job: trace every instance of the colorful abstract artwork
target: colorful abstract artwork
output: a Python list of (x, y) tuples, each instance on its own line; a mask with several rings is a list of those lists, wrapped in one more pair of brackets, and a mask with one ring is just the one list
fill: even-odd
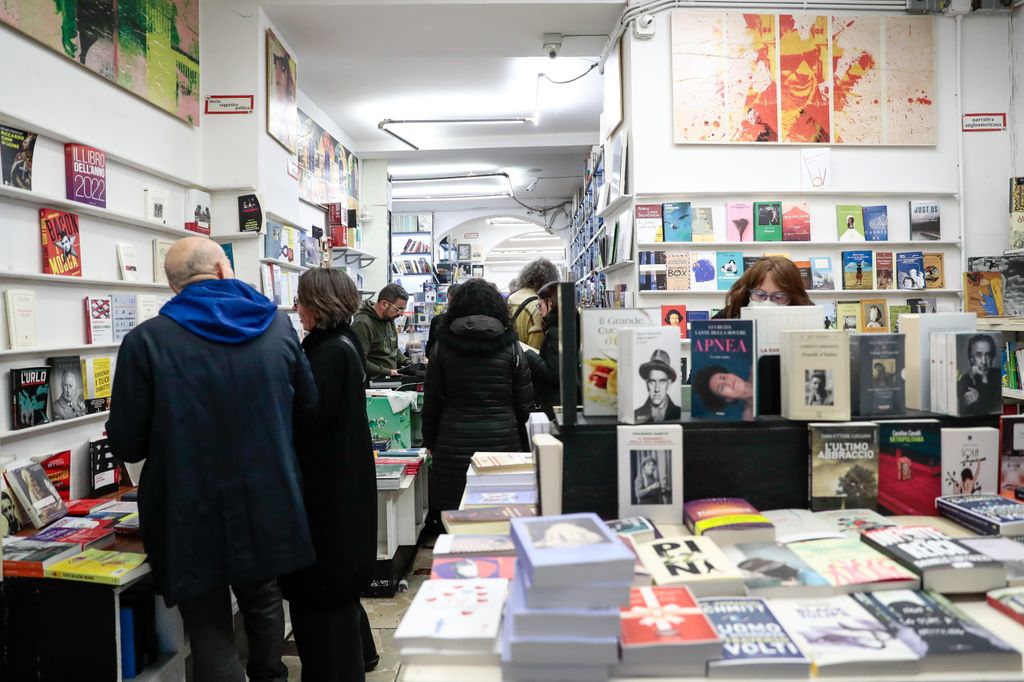
[(297, 159), (300, 172), (299, 198), (314, 204), (342, 203), (349, 208), (358, 208), (358, 176), (358, 159), (330, 134), (302, 111), (297, 110), (298, 122)]
[(295, 154), (296, 148), (298, 121), (297, 104), (297, 66), (295, 61), (272, 31), (268, 28), (266, 33), (267, 73), (267, 133), (279, 142), (290, 152)]
[(674, 141), (678, 143), (769, 143), (871, 145), (932, 145), (936, 144), (934, 18), (925, 16), (827, 16), (808, 14), (775, 15), (678, 11), (672, 13), (672, 62)]
[(199, 125), (199, 0), (1, 0), (0, 5), (0, 22), (8, 25), (176, 116), (195, 125)]

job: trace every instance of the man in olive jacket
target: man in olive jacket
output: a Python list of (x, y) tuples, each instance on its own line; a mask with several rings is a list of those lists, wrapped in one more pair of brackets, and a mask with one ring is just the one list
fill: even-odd
[(396, 376), (399, 368), (410, 364), (409, 358), (400, 351), (394, 321), (404, 313), (410, 295), (398, 284), (388, 284), (379, 293), (376, 303), (365, 302), (353, 318), (351, 325), (361, 344), (364, 355), (367, 377)]
[[(190, 639), (196, 680), (239, 680), (284, 682), (289, 674), (281, 659), (285, 623), (277, 577), (315, 562), (300, 487), (300, 477), (294, 444), (293, 421), (298, 411), (305, 417), (316, 407), (316, 386), (293, 328), (276, 306), (250, 286), (235, 279), (221, 246), (210, 240), (194, 237), (180, 240), (168, 252), (164, 266), (175, 297), (161, 308), (160, 315), (139, 325), (124, 338), (118, 355), (107, 432), (114, 457), (127, 462), (145, 461), (139, 488), (140, 530), (157, 589), (169, 605), (177, 604)], [(229, 587), (233, 590), (244, 619), (250, 654), (245, 673), (235, 650)]]
[(537, 296), (542, 287), (550, 282), (558, 281), (559, 275), (557, 268), (547, 259), (541, 258), (533, 261), (524, 266), (517, 277), (519, 289), (511, 293), (507, 300), (510, 325), (517, 335), (518, 340), (539, 351), (544, 338), (544, 324)]

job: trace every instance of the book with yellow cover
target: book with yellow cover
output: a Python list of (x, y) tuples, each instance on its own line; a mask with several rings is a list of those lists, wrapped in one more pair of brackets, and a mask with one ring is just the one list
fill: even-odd
[(122, 585), (150, 571), (150, 565), (146, 562), (147, 554), (92, 549), (88, 549), (76, 555), (47, 567), (44, 572), (46, 577), (106, 584), (111, 585)]

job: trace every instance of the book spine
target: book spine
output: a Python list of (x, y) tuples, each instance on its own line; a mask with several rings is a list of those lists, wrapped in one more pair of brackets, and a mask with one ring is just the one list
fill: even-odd
[(1024, 624), (1024, 615), (1007, 606), (999, 600), (989, 596), (986, 599), (988, 605), (1019, 623)]
[(951, 519), (970, 530), (974, 531), (982, 535), (1000, 535), (1000, 528), (999, 524), (977, 515), (940, 499), (936, 501), (936, 505), (941, 513)]
[(103, 576), (64, 570), (53, 570), (47, 569), (45, 572), (46, 577), (95, 583), (119, 586), (121, 583), (119, 579), (115, 577)]
[(3, 561), (3, 573), (4, 577), (44, 578), (43, 566), (37, 562)]
[(93, 344), (92, 322), (89, 297), (84, 298), (84, 312), (86, 320), (86, 344)]

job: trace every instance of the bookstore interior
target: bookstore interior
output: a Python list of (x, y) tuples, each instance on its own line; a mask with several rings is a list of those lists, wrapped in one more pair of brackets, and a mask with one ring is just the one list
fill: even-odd
[[(0, 58), (10, 65), (0, 103), (0, 381), (12, 407), (0, 417), (0, 681), (172, 681), (248, 679), (440, 682), (569, 682), (703, 679), (1024, 680), (1024, 95), (1024, 0), (867, 0), (790, 2), (709, 0), (128, 0), (68, 3), (0, 1)], [(376, 556), (341, 608), (296, 598), (295, 575), (330, 576), (375, 512)], [(270, 599), (281, 617), (268, 649), (255, 645), (254, 599)], [(236, 631), (239, 651), (215, 640), (214, 610)], [(240, 569), (254, 547), (303, 547)], [(212, 576), (219, 612), (188, 590)], [(215, 538), (206, 551), (172, 552), (183, 537)], [(361, 635), (341, 621), (362, 609)], [(277, 487), (295, 519), (277, 516)], [(299, 426), (320, 408), (315, 435)]]

